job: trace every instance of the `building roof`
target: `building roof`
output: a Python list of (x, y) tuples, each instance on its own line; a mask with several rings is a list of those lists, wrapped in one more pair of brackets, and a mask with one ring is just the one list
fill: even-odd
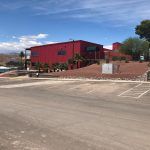
[(89, 43), (102, 46), (104, 45), (99, 44), (86, 41), (82, 40), (78, 40), (74, 41), (62, 42), (56, 43), (58, 42), (54, 43), (48, 44), (36, 46), (28, 48), (26, 48), (26, 50), (30, 50), (32, 48), (40, 47), (53, 45), (66, 44), (76, 42), (74, 43), (81, 42)]

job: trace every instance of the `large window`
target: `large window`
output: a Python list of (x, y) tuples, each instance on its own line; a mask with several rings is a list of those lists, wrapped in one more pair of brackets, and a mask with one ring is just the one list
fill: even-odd
[(59, 52), (58, 50), (58, 55), (66, 55), (66, 51), (64, 50), (60, 50)]
[(86, 51), (91, 52), (99, 51), (99, 48), (96, 46), (88, 46), (90, 47), (86, 47)]
[(39, 53), (37, 52), (31, 52), (31, 56), (36, 57), (34, 56), (39, 56)]

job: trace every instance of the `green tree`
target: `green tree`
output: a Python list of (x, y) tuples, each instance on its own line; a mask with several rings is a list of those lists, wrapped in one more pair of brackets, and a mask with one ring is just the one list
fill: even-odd
[(140, 25), (137, 25), (135, 29), (135, 33), (141, 37), (139, 38), (145, 39), (150, 42), (150, 20), (145, 20), (143, 21), (142, 21)]
[(74, 57), (74, 60), (77, 65), (77, 68), (79, 68), (79, 62), (85, 61), (84, 60), (84, 59), (80, 54), (76, 53)]
[(62, 64), (58, 64), (60, 65), (58, 66), (61, 71), (63, 70), (67, 70), (68, 68), (68, 67), (67, 63), (60, 63)]
[(75, 64), (74, 59), (73, 58), (69, 58), (68, 60), (68, 64)]
[(59, 70), (59, 65), (61, 64), (58, 63), (54, 63), (53, 65), (52, 63), (52, 67), (54, 71), (55, 72), (58, 68)]
[(23, 51), (22, 50), (19, 54), (20, 59), (21, 57), (21, 62), (23, 62), (23, 57), (25, 57), (25, 55)]
[(42, 66), (43, 65), (39, 62), (37, 62), (35, 65), (35, 68), (38, 70), (39, 74)]
[(44, 68), (47, 73), (49, 69), (49, 66), (46, 62), (44, 65)]
[(21, 60), (19, 65), (20, 69), (23, 69), (24, 64), (23, 63), (23, 59), (25, 56), (24, 52), (22, 50), (19, 54), (19, 56)]
[(125, 54), (131, 55), (133, 58), (133, 60), (139, 60), (140, 55), (144, 55), (146, 59), (148, 59), (149, 47), (149, 43), (146, 41), (142, 39), (136, 38), (138, 37), (135, 37), (131, 38), (133, 37), (126, 39), (123, 43), (120, 49), (120, 53), (121, 52)]

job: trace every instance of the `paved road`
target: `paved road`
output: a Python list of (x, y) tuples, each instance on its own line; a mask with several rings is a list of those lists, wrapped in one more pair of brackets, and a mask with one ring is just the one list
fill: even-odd
[[(102, 82), (76, 81), (32, 80), (26, 79), (8, 80), (4, 79), (0, 81), (0, 150), (150, 150), (150, 93), (147, 88), (150, 84), (128, 83)], [(137, 92), (133, 89), (142, 85), (143, 96), (137, 97), (128, 94), (129, 97), (125, 97), (124, 94), (129, 91)]]

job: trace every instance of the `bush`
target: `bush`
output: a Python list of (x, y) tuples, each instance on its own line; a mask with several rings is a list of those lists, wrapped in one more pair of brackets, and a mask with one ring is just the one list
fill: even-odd
[(68, 68), (68, 67), (67, 63), (63, 63), (59, 64), (61, 63), (55, 63), (57, 64), (53, 64), (52, 67), (55, 73), (56, 69), (57, 71), (59, 70), (63, 71), (61, 70), (67, 70)]
[(114, 56), (113, 55), (112, 60), (115, 61), (119, 60), (119, 57), (118, 56)]
[(121, 60), (126, 60), (126, 58), (127, 57), (123, 56), (122, 55)]
[(100, 65), (100, 60), (97, 60), (96, 63), (98, 65)]
[(129, 63), (129, 61), (126, 57), (125, 62), (125, 63)]
[(111, 62), (110, 61), (107, 57), (106, 62), (107, 63)]
[(48, 74), (49, 66), (46, 62), (44, 65), (44, 72), (47, 72)]
[(59, 64), (58, 69), (62, 70), (60, 71), (64, 70), (68, 70), (68, 65), (65, 63), (61, 63), (63, 64)]
[(22, 66), (22, 63), (18, 61), (10, 61), (6, 63), (6, 66), (11, 67), (17, 67)]

